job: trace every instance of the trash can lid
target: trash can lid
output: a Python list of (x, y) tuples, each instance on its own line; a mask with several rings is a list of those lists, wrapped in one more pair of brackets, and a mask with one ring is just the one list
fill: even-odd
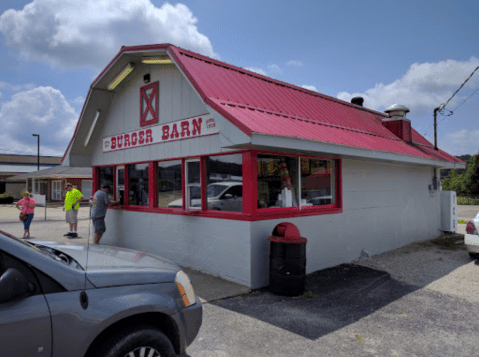
[(300, 232), (298, 228), (294, 224), (287, 222), (283, 222), (275, 226), (272, 235), (268, 239), (273, 242), (284, 243), (306, 243), (307, 239), (300, 236)]

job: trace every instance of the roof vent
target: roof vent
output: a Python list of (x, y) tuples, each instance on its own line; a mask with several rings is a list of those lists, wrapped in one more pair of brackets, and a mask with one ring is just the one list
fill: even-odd
[(406, 114), (410, 111), (407, 107), (402, 105), (395, 104), (385, 109), (385, 111), (389, 117), (382, 120), (382, 124), (389, 130), (401, 139), (407, 142), (412, 142), (412, 136), (411, 123), (409, 119), (406, 119)]
[(392, 120), (392, 118), (397, 119), (404, 119), (406, 118), (406, 114), (410, 111), (406, 106), (397, 104), (395, 104), (385, 109), (385, 111), (389, 116)]
[(364, 99), (361, 97), (354, 97), (351, 99), (351, 103), (356, 105), (363, 106)]

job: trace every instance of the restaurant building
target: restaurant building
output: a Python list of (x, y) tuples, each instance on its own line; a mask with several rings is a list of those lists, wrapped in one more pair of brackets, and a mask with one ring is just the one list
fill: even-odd
[(106, 217), (107, 231), (100, 242), (158, 254), (179, 264), (255, 288), (268, 285), (269, 237), (277, 223), (292, 222), (307, 239), (307, 273), (357, 259), (365, 251), (373, 255), (416, 241), (434, 238), (441, 233), (441, 190), (438, 175), (439, 168), (464, 168), (464, 162), (435, 148), (411, 127), (405, 106), (393, 105), (384, 113), (286, 83), (168, 44), (123, 47), (92, 83), (73, 137), (63, 159), (63, 165), (93, 167), (93, 192), (105, 183), (114, 187), (113, 197), (123, 205), (109, 210)]

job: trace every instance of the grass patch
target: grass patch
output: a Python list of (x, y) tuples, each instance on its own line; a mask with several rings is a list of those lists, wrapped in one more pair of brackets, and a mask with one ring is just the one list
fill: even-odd
[(457, 197), (457, 204), (460, 205), (479, 205), (479, 199), (475, 198), (465, 197)]
[(458, 219), (458, 224), (467, 224), (468, 222), (469, 221), (459, 220)]
[(456, 251), (466, 249), (464, 243), (464, 235), (460, 234), (442, 234), (442, 235), (434, 239), (416, 243), (420, 246), (425, 247), (437, 247), (441, 249)]

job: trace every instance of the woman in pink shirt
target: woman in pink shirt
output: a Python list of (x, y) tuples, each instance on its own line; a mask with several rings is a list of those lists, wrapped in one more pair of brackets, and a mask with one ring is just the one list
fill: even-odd
[[(23, 238), (29, 238), (30, 236), (29, 228), (34, 216), (35, 201), (34, 199), (30, 197), (30, 194), (27, 190), (24, 194), (22, 199), (21, 199), (15, 204), (16, 208), (20, 210), (23, 214), (27, 214), (27, 218), (24, 222), (23, 220), (24, 228), (24, 234)], [(23, 207), (20, 209), (20, 205), (21, 206)]]

